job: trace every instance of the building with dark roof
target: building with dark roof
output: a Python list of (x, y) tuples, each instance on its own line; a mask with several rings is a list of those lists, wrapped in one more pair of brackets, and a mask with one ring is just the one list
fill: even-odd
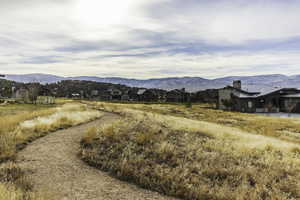
[[(227, 110), (235, 110), (242, 111), (244, 107), (245, 106), (241, 106), (237, 105), (237, 99), (245, 98), (246, 99), (251, 99), (260, 94), (259, 92), (250, 92), (243, 90), (242, 91), (241, 84), (236, 84), (238, 83), (242, 83), (239, 81), (235, 81), (233, 85), (235, 86), (227, 86), (218, 90), (218, 100), (217, 105), (218, 109)], [(250, 102), (248, 108), (247, 106), (247, 110), (249, 113), (253, 109), (251, 104)], [(235, 107), (239, 106), (238, 107), (238, 108)]]
[(218, 90), (218, 103), (217, 108), (224, 110), (229, 110), (241, 112), (254, 113), (268, 113), (285, 112), (289, 112), (300, 113), (300, 90), (296, 88), (278, 88), (271, 91), (266, 92), (262, 93), (250, 92), (242, 90), (241, 87), (236, 87), (228, 86)]

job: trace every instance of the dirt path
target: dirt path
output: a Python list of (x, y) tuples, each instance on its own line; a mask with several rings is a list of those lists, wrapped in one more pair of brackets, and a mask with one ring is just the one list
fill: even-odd
[(88, 166), (76, 156), (79, 151), (79, 142), (83, 133), (90, 127), (103, 123), (110, 123), (117, 118), (115, 115), (110, 114), (106, 114), (103, 118), (90, 123), (49, 134), (49, 135), (34, 142), (19, 153), (17, 161), (22, 167), (30, 172), (30, 177), (33, 181), (34, 187), (37, 191), (45, 191), (50, 194), (54, 200), (145, 200), (149, 199), (162, 200), (170, 200), (171, 198), (162, 196), (156, 193), (141, 189), (133, 185), (115, 179), (103, 172)]

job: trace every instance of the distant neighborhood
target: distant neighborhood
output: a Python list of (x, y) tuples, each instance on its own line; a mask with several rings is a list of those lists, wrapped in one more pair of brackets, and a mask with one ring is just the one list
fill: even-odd
[[(151, 89), (131, 87), (118, 84), (102, 83), (90, 81), (70, 80), (64, 80), (57, 83), (47, 84), (44, 85), (39, 83), (21, 83), (0, 79), (0, 98), (4, 101), (8, 102), (9, 101), (24, 103), (35, 103), (48, 104), (55, 103), (55, 98), (60, 97), (79, 99), (84, 99), (102, 101), (128, 101), (151, 102), (175, 102), (182, 103), (191, 101), (191, 93), (186, 92), (184, 88), (169, 91), (158, 89)], [(198, 100), (192, 99), (196, 101)]]
[(47, 84), (33, 83), (21, 83), (5, 80), (5, 75), (0, 75), (0, 102), (36, 103), (39, 104), (55, 104), (55, 98), (63, 98), (83, 99), (99, 101), (134, 102), (183, 103), (206, 103), (215, 104), (217, 108), (222, 110), (252, 113), (274, 113), (279, 112), (296, 113), (300, 113), (300, 90), (296, 88), (275, 88), (268, 92), (250, 92), (242, 89), (242, 81), (239, 80), (233, 81), (233, 84), (219, 89), (210, 89), (194, 92), (187, 92), (185, 88), (169, 90), (141, 88), (135, 87), (130, 87), (125, 85), (108, 83), (103, 83), (91, 81), (73, 80), (63, 80), (56, 83)]

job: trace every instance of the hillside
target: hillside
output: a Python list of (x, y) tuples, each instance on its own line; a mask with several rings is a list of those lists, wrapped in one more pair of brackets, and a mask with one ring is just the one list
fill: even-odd
[(144, 80), (113, 77), (101, 78), (103, 77), (89, 76), (67, 77), (56, 76), (45, 74), (28, 74), (24, 75), (6, 75), (6, 79), (18, 82), (22, 82), (26, 83), (31, 82), (38, 82), (44, 84), (49, 83), (53, 83), (58, 82), (64, 80), (83, 80), (126, 85), (132, 87), (157, 88), (161, 89), (170, 90), (180, 88), (185, 88), (190, 91), (196, 91), (214, 88), (220, 88), (231, 84), (233, 80), (242, 80), (243, 84), (243, 89), (250, 91), (263, 91), (270, 90), (276, 87), (296, 87), (300, 88), (300, 75), (289, 76), (278, 74), (269, 75), (249, 76), (233, 76), (214, 79), (207, 79), (199, 77), (174, 77), (168, 78), (148, 79)]
[(58, 76), (46, 74), (30, 74), (18, 75), (8, 74), (6, 75), (5, 75), (7, 80), (9, 80), (17, 82), (25, 83), (38, 82), (42, 84), (50, 83), (54, 83), (63, 80), (67, 79), (66, 78)]

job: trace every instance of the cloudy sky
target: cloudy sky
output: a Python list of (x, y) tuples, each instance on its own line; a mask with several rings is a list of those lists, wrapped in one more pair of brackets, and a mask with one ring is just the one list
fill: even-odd
[(210, 78), (232, 75), (248, 75), (281, 73), (289, 75), (294, 74), (300, 74), (300, 1), (295, 0), (147, 0), (22, 0), (0, 0), (0, 73), (20, 74), (25, 73), (48, 73), (66, 76), (84, 75), (103, 76), (117, 76), (135, 78), (187, 76), (198, 76)]

